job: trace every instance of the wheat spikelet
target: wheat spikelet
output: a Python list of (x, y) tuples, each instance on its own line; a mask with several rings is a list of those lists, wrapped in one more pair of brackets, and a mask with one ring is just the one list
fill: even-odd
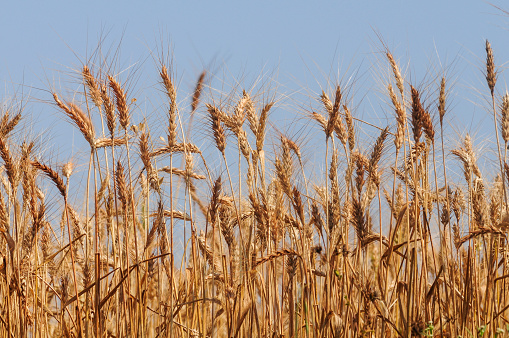
[(37, 200), (36, 202), (37, 197), (35, 193), (35, 182), (36, 170), (33, 166), (29, 166), (29, 163), (25, 164), (27, 165), (23, 164), (23, 177), (22, 184), (24, 193), (23, 194), (23, 205), (27, 205), (32, 215), (34, 215), (37, 207)]
[[(67, 211), (69, 215), (72, 222), (73, 227), (72, 230), (73, 231), (72, 235), (76, 238), (82, 236), (85, 232), (81, 225), (80, 224), (80, 219), (78, 213), (69, 204), (67, 207)], [(79, 242), (81, 246), (84, 240), (80, 240)], [(65, 214), (65, 213), (61, 214), (64, 218)], [(77, 249), (75, 246), (74, 248), (75, 252)]]
[(220, 271), (222, 270), (221, 265), (219, 262), (219, 258), (217, 257), (214, 259), (211, 248), (210, 247), (206, 242), (205, 233), (201, 230), (200, 233), (198, 237), (198, 242), (199, 248), (207, 262), (212, 269), (213, 272)]
[(5, 201), (2, 194), (0, 194), (0, 225), (1, 227), (0, 232), (8, 232), (9, 230), (9, 218)]
[(117, 182), (118, 196), (122, 204), (124, 210), (127, 210), (128, 192), (124, 173), (124, 169), (120, 161), (120, 159), (117, 163), (117, 167), (116, 171), (115, 176)]
[(494, 227), (488, 226), (482, 226), (478, 228), (469, 232), (469, 234), (465, 236), (460, 238), (456, 244), (458, 247), (460, 246), (471, 239), (475, 238), (482, 235), (488, 234), (492, 234), (505, 235), (503, 232), (498, 229)]
[(149, 133), (143, 132), (140, 136), (139, 145), (141, 158), (147, 172), (147, 174), (152, 189), (156, 191), (160, 191), (160, 187), (158, 175), (152, 164), (149, 149)]
[(384, 143), (388, 135), (388, 127), (386, 127), (381, 133), (377, 139), (373, 147), (369, 161), (368, 169), (368, 174), (373, 182), (378, 186), (379, 180), (377, 173), (378, 164), (381, 158), (384, 147)]
[(332, 102), (326, 93), (322, 91), (320, 98), (325, 108), (325, 109), (329, 116), (329, 118), (326, 124), (325, 125), (324, 129), (326, 136), (327, 140), (329, 138), (333, 130), (337, 113), (335, 114), (334, 111)]
[(289, 143), (287, 138), (281, 135), (282, 160), (282, 162), (283, 170), (290, 179), (292, 179), (291, 178), (293, 174), (293, 163), (290, 151), (290, 148)]
[(177, 143), (177, 128), (176, 117), (176, 113), (173, 113), (171, 109), (169, 111), (168, 132), (168, 146), (172, 146)]
[(446, 107), (445, 105), (446, 97), (445, 78), (446, 77), (442, 77), (441, 81), (438, 108), (440, 120), (440, 124), (443, 125), (443, 119), (446, 112)]
[(237, 249), (237, 244), (234, 231), (232, 221), (231, 223), (232, 208), (221, 204), (218, 210), (219, 218), (218, 224), (219, 223), (221, 233), (228, 247), (231, 256), (236, 260), (238, 258), (231, 254)]
[(334, 130), (337, 126), (337, 122), (339, 115), (339, 110), (341, 102), (342, 95), (340, 86), (337, 86), (336, 88), (334, 105), (331, 101), (327, 95), (322, 91), (321, 99), (329, 115), (329, 116), (325, 130), (327, 140), (329, 138)]
[(122, 88), (119, 82), (115, 80), (112, 76), (108, 76), (109, 85), (113, 92), (115, 96), (115, 100), (120, 124), (125, 130), (128, 128), (130, 119), (129, 112), (129, 108), (127, 104), (127, 100), (125, 92)]
[(62, 109), (67, 115), (71, 117), (72, 115), (72, 113), (69, 107), (67, 106), (61, 101), (56, 93), (53, 93), (53, 96), (54, 100), (58, 107)]
[(467, 182), (470, 182), (471, 174), (472, 170), (471, 165), (472, 160), (467, 152), (465, 152), (463, 148), (459, 148), (461, 149), (455, 149), (451, 150), (451, 153), (456, 156), (462, 161), (464, 169), (464, 175)]
[(168, 74), (167, 67), (163, 64), (160, 71), (160, 75), (163, 81), (163, 84), (166, 90), (166, 94), (167, 94), (170, 100), (171, 105), (176, 108), (176, 103), (177, 105), (176, 98), (176, 91), (172, 81), (169, 75)]
[(203, 87), (206, 74), (206, 73), (205, 69), (200, 75), (196, 84), (196, 86), (193, 95), (191, 105), (191, 112), (194, 112), (198, 106), (201, 94)]
[(506, 93), (503, 98), (502, 100), (501, 111), (501, 128), (502, 136), (506, 144), (509, 140), (509, 93)]
[(494, 90), (497, 79), (497, 73), (495, 70), (493, 51), (491, 47), (491, 45), (487, 39), (486, 41), (486, 80), (492, 96), (494, 95)]
[(107, 92), (107, 88), (105, 84), (101, 85), (101, 97), (103, 102), (107, 123), (107, 127), (111, 137), (113, 137), (113, 136), (115, 132), (116, 123), (115, 112), (115, 108), (113, 103), (110, 97)]
[(145, 132), (143, 132), (140, 136), (139, 143), (140, 155), (145, 168), (149, 174), (153, 171), (152, 165), (150, 161), (149, 148), (149, 143), (148, 145), (149, 139), (149, 135)]
[(176, 144), (170, 145), (159, 148), (149, 154), (150, 157), (160, 156), (161, 155), (171, 153), (185, 153), (185, 152), (201, 154), (201, 152), (199, 148), (194, 144), (190, 143), (178, 143)]
[(502, 186), (503, 182), (501, 176), (497, 175), (495, 179), (494, 186), (491, 190), (488, 198), (489, 200), (488, 205), (489, 203), (488, 209), (489, 209), (488, 213), (491, 224), (500, 228), (501, 210), (502, 202), (503, 198), (503, 188)]
[(295, 255), (289, 255), (286, 261), (285, 268), (286, 266), (286, 271), (289, 276), (290, 281), (295, 276), (297, 271), (297, 267), (298, 257)]
[(275, 167), (277, 176), (282, 187), (284, 192), (289, 196), (291, 196), (291, 189), (290, 176), (288, 171), (287, 173), (287, 168), (281, 160), (277, 157), (276, 156), (275, 163)]
[(82, 70), (82, 74), (84, 79), (85, 84), (89, 90), (89, 95), (95, 105), (100, 109), (103, 104), (103, 98), (102, 100), (101, 90), (100, 90), (96, 80), (92, 74), (88, 66), (84, 65)]
[(91, 269), (89, 265), (90, 264), (88, 260), (85, 260), (82, 265), (81, 263), (82, 271), (82, 275), (83, 279), (82, 280), (83, 286), (87, 286), (90, 285), (92, 278), (92, 273)]
[(332, 102), (327, 94), (323, 91), (322, 92), (321, 96), (320, 94), (320, 99), (324, 106), (325, 110), (329, 116), (333, 113), (333, 106)]
[[(178, 219), (188, 221), (192, 221), (192, 219), (190, 216), (190, 215), (184, 213), (184, 212), (176, 210), (163, 210), (163, 216), (168, 218), (173, 217), (174, 219)], [(150, 217), (159, 217), (159, 212), (154, 213), (150, 214)]]
[(154, 219), (152, 223), (152, 226), (147, 236), (145, 244), (144, 251), (148, 252), (154, 242), (158, 229), (160, 223), (163, 222), (163, 217), (164, 217), (162, 213), (158, 212), (150, 216), (154, 217)]
[(263, 145), (265, 137), (266, 129), (266, 121), (267, 123), (268, 114), (274, 103), (275, 102), (269, 102), (271, 103), (266, 104), (262, 110), (260, 115), (256, 136), (256, 143), (257, 151), (259, 152), (263, 149)]
[(293, 193), (293, 197), (292, 202), (295, 210), (302, 224), (306, 224), (305, 223), (304, 206), (303, 205), (300, 192), (299, 191), (296, 187), (294, 187), (292, 193)]
[(215, 139), (216, 145), (219, 151), (224, 154), (225, 149), (226, 145), (226, 138), (225, 133), (220, 121), (219, 116), (219, 110), (215, 107), (209, 104), (206, 105), (210, 115), (210, 119), (212, 123), (212, 127), (214, 139)]
[(253, 135), (257, 136), (259, 125), (259, 118), (257, 114), (255, 109), (254, 104), (251, 98), (249, 98), (249, 100), (246, 104), (246, 117), (249, 123), (250, 130), (252, 131)]
[[(35, 243), (35, 238), (37, 234), (44, 224), (44, 220), (46, 208), (44, 203), (41, 202), (38, 208), (34, 207), (29, 208), (32, 218), (32, 225), (25, 235), (22, 246), (23, 251), (30, 255), (32, 250)], [(35, 205), (36, 203), (34, 200), (33, 204)]]
[(369, 233), (368, 225), (366, 221), (364, 210), (362, 204), (356, 199), (352, 199), (352, 222), (357, 235), (358, 241), (362, 247), (365, 245), (364, 239), (365, 240)]
[(209, 216), (213, 226), (215, 225), (216, 220), (216, 216), (218, 212), (219, 206), (219, 195), (220, 197), (222, 187), (221, 186), (221, 176), (219, 176), (216, 180), (213, 187), (212, 192), (211, 200), (208, 209)]
[(412, 108), (412, 126), (414, 137), (415, 143), (418, 143), (422, 134), (423, 122), (425, 113), (420, 100), (420, 96), (418, 90), (411, 86)]
[(485, 202), (486, 198), (485, 191), (485, 187), (482, 178), (477, 177), (473, 182), (472, 207), (474, 217), (474, 223), (479, 227), (483, 227), (484, 224), (486, 224), (487, 217), (486, 213), (487, 209), (487, 206)]
[[(0, 175), (0, 180), (1, 184), (3, 187), (7, 196), (10, 198), (12, 195), (13, 189), (9, 180), (6, 176), (2, 175)], [(0, 172), (1, 170), (2, 174), (5, 169), (5, 166), (1, 166), (3, 167), (0, 167)]]
[(509, 185), (509, 165), (506, 163), (504, 163), (504, 165), (505, 177), (508, 182)]
[(127, 142), (126, 138), (97, 138), (94, 143), (94, 147), (98, 149), (116, 146), (123, 146), (127, 144)]
[(61, 194), (65, 199), (66, 196), (66, 189), (63, 180), (58, 173), (49, 167), (37, 161), (30, 162), (35, 168), (44, 172), (54, 183)]
[(294, 250), (290, 249), (280, 249), (264, 257), (259, 258), (253, 262), (253, 263), (252, 267), (255, 268), (260, 265), (267, 262), (275, 259), (282, 256), (293, 255), (300, 257), (299, 253)]
[(355, 133), (354, 129), (353, 118), (350, 112), (350, 111), (346, 105), (343, 105), (343, 108), (345, 116), (345, 120), (347, 125), (348, 135), (348, 139), (349, 149), (352, 151), (355, 147)]
[(327, 130), (327, 121), (324, 116), (318, 113), (314, 112), (312, 112), (311, 118), (318, 122), (326, 134)]
[[(159, 241), (160, 251), (163, 253), (169, 253), (168, 243), (169, 243), (167, 234), (166, 229), (166, 223), (164, 219), (164, 206), (162, 200), (159, 200), (158, 205), (158, 214), (157, 218), (159, 222), (157, 225), (157, 229), (159, 236)], [(172, 275), (171, 271), (173, 268), (172, 266), (171, 268), (166, 260), (162, 263), (168, 278)]]
[[(50, 234), (49, 229), (50, 225), (46, 221), (43, 225), (41, 232), (41, 236), (40, 245), (44, 260), (46, 260), (50, 255), (50, 250), (51, 246), (50, 239)], [(1, 204), (0, 206), (0, 211), (1, 209)], [(1, 223), (1, 219), (0, 217), (0, 221)]]
[(365, 173), (365, 169), (369, 166), (369, 162), (366, 157), (362, 154), (357, 151), (352, 153), (352, 161), (355, 165), (356, 169), (356, 175), (355, 180), (358, 196), (360, 197), (365, 181), (364, 175)]
[(188, 178), (189, 186), (189, 191), (192, 199), (198, 206), (203, 215), (205, 215), (207, 214), (207, 210), (201, 199), (198, 196), (196, 187), (193, 182), (189, 179)]
[[(329, 171), (329, 178), (332, 183), (337, 182), (337, 178), (338, 158), (338, 151), (336, 150), (334, 150), (332, 156), (331, 163)], [(334, 188), (331, 189), (334, 190)]]
[(60, 280), (60, 297), (62, 304), (65, 304), (67, 302), (68, 296), (69, 279), (67, 275), (64, 275)]
[(194, 158), (192, 154), (193, 153), (185, 153), (185, 164), (186, 178), (189, 178), (192, 173), (193, 173), (194, 163)]
[(424, 110), (424, 112), (422, 120), (422, 126), (425, 133), (428, 138), (433, 142), (434, 142), (434, 137), (435, 133), (433, 125), (431, 119), (431, 117), (428, 111)]
[(188, 172), (184, 170), (177, 168), (171, 168), (167, 166), (163, 167), (158, 170), (170, 174), (172, 174), (186, 178), (191, 178), (195, 179), (202, 180), (206, 179), (206, 177), (193, 172)]
[(320, 213), (318, 207), (314, 201), (313, 204), (311, 206), (312, 218), (311, 220), (315, 226), (321, 236), (323, 236), (323, 231), (322, 233), (323, 225), (323, 221)]
[(9, 122), (10, 114), (9, 110), (6, 110), (4, 114), (3, 114), (1, 119), (0, 120), (0, 130), (4, 130), (7, 125)]
[(18, 171), (17, 166), (15, 162), (10, 153), (9, 148), (5, 142), (5, 139), (2, 137), (0, 137), (0, 156), (4, 162), (5, 169), (12, 189), (16, 188), (18, 181)]
[(386, 129), (383, 129), (379, 136), (375, 142), (375, 143), (372, 150), (369, 162), (368, 171), (372, 169), (377, 167), (378, 163), (380, 160), (384, 147), (384, 142), (388, 135), (388, 127), (384, 128)]
[(450, 212), (447, 208), (447, 204), (443, 204), (441, 210), (440, 220), (442, 224), (443, 225), (445, 226), (449, 224), (450, 222), (451, 217)]
[(79, 107), (73, 103), (68, 103), (72, 114), (71, 118), (73, 119), (88, 142), (93, 148), (94, 142), (94, 134), (95, 136), (93, 125), (89, 117), (82, 111), (80, 107)]
[(109, 174), (108, 172), (101, 182), (100, 188), (97, 194), (97, 198), (98, 202), (102, 202), (101, 201), (105, 195), (106, 189), (110, 187), (110, 179)]
[(256, 223), (256, 232), (255, 234), (257, 242), (264, 248), (266, 247), (268, 235), (267, 227), (265, 226), (268, 218), (267, 211), (254, 194), (253, 192), (249, 192), (249, 199), (253, 210)]
[(6, 112), (0, 122), (0, 136), (5, 137), (9, 135), (10, 133), (20, 121), (22, 116), (21, 112), (17, 114), (10, 120), (9, 119), (9, 112)]
[(396, 81), (397, 88), (398, 88), (403, 101), (404, 101), (404, 82), (399, 67), (396, 62), (393, 56), (390, 52), (386, 51), (386, 55), (391, 65), (392, 71), (393, 69), (393, 74)]
[(464, 148), (470, 160), (470, 164), (472, 168), (473, 173), (479, 178), (481, 177), (481, 173), (478, 166), (477, 165), (477, 159), (475, 153), (474, 153), (470, 135), (468, 133), (465, 137), (464, 142)]
[(250, 157), (252, 150), (247, 139), (247, 135), (244, 129), (240, 127), (237, 135), (240, 148), (242, 153), (248, 163), (250, 162)]
[(73, 172), (75, 167), (75, 164), (71, 161), (69, 161), (62, 166), (61, 171), (64, 177), (65, 177), (68, 179), (69, 179)]
[(285, 137), (287, 145), (288, 146), (290, 150), (292, 150), (299, 160), (300, 161), (302, 161), (302, 155), (299, 147), (295, 142), (290, 139)]
[[(235, 127), (234, 129), (240, 128), (242, 126), (247, 114), (247, 108), (251, 100), (251, 99), (248, 93), (247, 93), (244, 89), (242, 98), (239, 101), (236, 106), (235, 106), (233, 115), (231, 119), (236, 122), (235, 123)], [(232, 130), (237, 134), (238, 133), (236, 130)]]
[(335, 131), (337, 137), (344, 146), (346, 146), (348, 138), (348, 134), (343, 123), (341, 116), (339, 116), (336, 118), (336, 122), (334, 128), (334, 133)]
[(53, 92), (53, 97), (58, 107), (62, 109), (70, 119), (74, 122), (85, 138), (93, 148), (94, 145), (94, 129), (91, 121), (89, 117), (76, 105), (72, 103), (66, 105), (59, 99), (57, 94)]
[(466, 207), (466, 203), (464, 194), (462, 190), (458, 187), (454, 192), (454, 193), (452, 197), (452, 208), (455, 214), (456, 219), (459, 221), (461, 214), (465, 208)]
[[(162, 65), (160, 72), (160, 75), (163, 81), (163, 84), (166, 90), (166, 93), (170, 101), (170, 108), (168, 113), (169, 117), (168, 132), (168, 144), (171, 146), (177, 142), (177, 125), (176, 123), (178, 110), (177, 107), (176, 90), (174, 86), (173, 82), (168, 74), (166, 66)], [(197, 108), (195, 107), (191, 110), (193, 111)], [(199, 100), (199, 94), (196, 99)], [(196, 101), (196, 106), (197, 106), (198, 101)], [(197, 92), (195, 89), (195, 95)], [(199, 93), (201, 95), (201, 89)], [(198, 87), (198, 82), (197, 87)]]
[(397, 126), (397, 130), (394, 141), (397, 150), (400, 149), (403, 143), (404, 135), (404, 131), (406, 116), (406, 112), (403, 108), (396, 95), (391, 85), (389, 83), (388, 87), (389, 95), (393, 104), (395, 110), (396, 116)]
[(333, 107), (333, 114), (337, 115), (338, 113), (339, 115), (339, 110), (341, 106), (342, 97), (342, 93), (341, 88), (338, 84), (336, 87), (334, 104)]

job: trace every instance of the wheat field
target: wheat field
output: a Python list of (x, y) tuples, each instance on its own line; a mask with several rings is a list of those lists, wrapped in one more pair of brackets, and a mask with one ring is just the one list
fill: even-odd
[[(113, 67), (85, 64), (72, 75), (73, 85), (61, 91), (49, 87), (43, 100), (84, 143), (79, 157), (56, 158), (42, 149), (42, 141), (19, 126), (30, 114), (13, 100), (0, 111), (0, 256), (0, 337), (481, 337), (509, 337), (509, 307), (508, 192), (509, 95), (496, 85), (501, 69), (487, 40), (482, 90), (489, 99), (488, 111), (493, 125), (493, 160), (480, 167), (472, 138), (466, 133), (456, 139), (456, 145), (444, 147), (444, 127), (450, 113), (448, 98), (452, 82), (446, 74), (435, 74), (431, 85), (424, 87), (410, 81), (389, 48), (382, 47), (382, 63), (388, 72), (381, 82), (382, 100), (392, 116), (389, 125), (375, 125), (358, 117), (347, 85), (335, 83), (298, 104), (319, 145), (315, 155), (319, 163), (308, 164), (300, 137), (280, 132), (271, 122), (271, 114), (279, 109), (278, 92), (242, 88), (242, 82), (229, 92), (210, 86), (209, 70), (202, 71), (190, 93), (182, 93), (171, 61), (163, 58), (154, 63), (159, 77), (152, 88), (163, 100), (154, 113), (160, 117), (156, 126), (145, 122), (148, 112), (137, 106), (128, 72), (112, 72)], [(368, 128), (378, 134), (371, 138), (362, 130)]]

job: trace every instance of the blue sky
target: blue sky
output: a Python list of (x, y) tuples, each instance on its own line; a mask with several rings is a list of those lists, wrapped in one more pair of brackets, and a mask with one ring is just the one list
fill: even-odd
[[(0, 26), (3, 53), (0, 57), (1, 78), (5, 79), (8, 71), (17, 74), (24, 70), (39, 73), (40, 62), (47, 66), (45, 61), (68, 64), (76, 61), (69, 48), (82, 55), (96, 44), (99, 36), (107, 32), (111, 41), (123, 39), (123, 55), (135, 59), (146, 54), (148, 49), (160, 42), (161, 32), (172, 41), (180, 67), (199, 66), (200, 58), (207, 64), (214, 57), (222, 59), (235, 66), (241, 65), (256, 70), (261, 65), (278, 65), (286, 71), (297, 74), (303, 72), (302, 57), (309, 58), (327, 69), (334, 58), (350, 59), (371, 53), (377, 40), (373, 30), (378, 31), (396, 52), (412, 55), (413, 62), (427, 62), (422, 56), (433, 54), (435, 45), (441, 55), (453, 57), (460, 51), (478, 53), (483, 50), (482, 39), (489, 38), (501, 53), (507, 34), (507, 18), (485, 1), (468, 0), (460, 1), (326, 1), (322, 2), (300, 1), (258, 1), (254, 2), (196, 1), (157, 1), (143, 2), (125, 1), (9, 2), (2, 7)], [(503, 8), (503, 2), (493, 2)]]

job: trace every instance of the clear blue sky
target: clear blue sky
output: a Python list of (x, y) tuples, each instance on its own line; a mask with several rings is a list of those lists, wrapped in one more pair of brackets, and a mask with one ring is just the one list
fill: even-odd
[[(509, 18), (487, 2), (475, 0), (453, 1), (399, 1), (130, 1), (10, 1), (4, 3), (0, 12), (0, 39), (2, 46), (0, 57), (0, 75), (4, 99), (23, 88), (33, 97), (29, 106), (34, 113), (46, 114), (46, 108), (37, 100), (51, 100), (49, 94), (33, 88), (49, 89), (49, 84), (64, 87), (69, 79), (68, 67), (76, 69), (94, 49), (100, 38), (106, 37), (105, 47), (115, 45), (122, 39), (120, 61), (122, 68), (136, 63), (139, 68), (137, 86), (140, 91), (157, 83), (150, 51), (172, 44), (174, 53), (174, 63), (183, 90), (191, 90), (200, 71), (205, 67), (221, 76), (245, 77), (248, 85), (262, 72), (276, 76), (281, 91), (288, 95), (305, 88), (318, 93), (326, 84), (326, 77), (349, 76), (356, 73), (360, 84), (354, 93), (365, 102), (356, 113), (362, 116), (383, 117), (392, 112), (380, 99), (383, 85), (375, 80), (381, 46), (376, 33), (380, 34), (403, 66), (409, 62), (408, 79), (417, 84), (423, 83), (424, 76), (440, 72), (440, 61), (454, 82), (450, 108), (462, 118), (457, 120), (459, 127), (481, 135), (490, 133), (492, 129), (481, 130), (477, 125), (478, 120), (491, 126), (481, 106), (485, 103), (476, 94), (477, 89), (487, 93), (482, 74), (484, 58), (484, 39), (489, 39), (494, 49), (497, 65), (503, 65), (509, 58)], [(500, 90), (507, 86), (502, 72), (498, 83)], [(43, 122), (57, 120), (54, 114), (44, 115)], [(504, 1), (493, 1), (494, 5), (504, 8)]]
[[(126, 58), (137, 59), (160, 42), (161, 30), (172, 39), (179, 68), (200, 67), (200, 57), (206, 64), (214, 58), (224, 59), (234, 67), (244, 66), (246, 70), (256, 72), (261, 65), (279, 66), (283, 73), (290, 72), (297, 77), (304, 72), (303, 56), (308, 63), (311, 59), (324, 68), (328, 68), (335, 57), (350, 60), (371, 53), (377, 40), (373, 31), (378, 30), (395, 52), (411, 55), (415, 68), (426, 62), (425, 56), (433, 54), (435, 45), (442, 56), (455, 57), (460, 50), (465, 57), (470, 52), (482, 55), (483, 39), (489, 38), (500, 56), (508, 55), (503, 47), (507, 40), (507, 19), (487, 2), (474, 0), (458, 1), (432, 1), (245, 1), (80, 1), (29, 1), (4, 3), (0, 15), (0, 35), (3, 51), (0, 56), (0, 78), (6, 80), (10, 71), (13, 79), (19, 79), (24, 70), (29, 82), (34, 75), (28, 73), (40, 74), (40, 63), (47, 67), (54, 63), (69, 64), (77, 62), (67, 45), (80, 55), (85, 55), (97, 42), (99, 36), (108, 33), (111, 42), (123, 38), (123, 53)], [(503, 0), (493, 3), (504, 8)]]

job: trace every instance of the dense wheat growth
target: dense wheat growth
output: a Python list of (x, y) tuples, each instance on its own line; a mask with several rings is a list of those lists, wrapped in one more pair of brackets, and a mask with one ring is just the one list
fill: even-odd
[[(153, 96), (163, 102), (149, 112), (135, 102), (129, 72), (112, 72), (113, 67), (85, 64), (73, 75), (74, 91), (50, 89), (42, 100), (83, 139), (82, 156), (56, 159), (41, 148), (41, 139), (25, 133), (18, 125), (29, 113), (12, 100), (0, 110), (0, 337), (407, 337), (416, 336), (467, 337), (508, 335), (509, 313), (508, 187), (509, 95), (496, 86), (500, 75), (495, 52), (486, 40), (485, 79), (489, 113), (494, 124), (493, 149), (488, 165), (478, 165), (474, 139), (465, 132), (452, 146), (444, 147), (444, 127), (448, 120), (450, 81), (446, 75), (438, 75), (425, 87), (406, 76), (394, 54), (384, 48), (382, 60), (381, 103), (392, 115), (388, 125), (374, 125), (359, 118), (348, 83), (327, 84), (306, 102), (295, 102), (296, 115), (306, 113), (304, 125), (313, 131), (309, 136), (320, 144), (314, 155), (317, 163), (308, 164), (300, 136), (282, 134), (270, 119), (280, 107), (280, 93), (237, 86), (229, 92), (211, 86), (209, 69), (201, 73), (189, 93), (183, 93), (170, 62), (156, 61), (158, 79), (153, 79)], [(157, 116), (157, 125), (146, 122), (147, 115)]]

